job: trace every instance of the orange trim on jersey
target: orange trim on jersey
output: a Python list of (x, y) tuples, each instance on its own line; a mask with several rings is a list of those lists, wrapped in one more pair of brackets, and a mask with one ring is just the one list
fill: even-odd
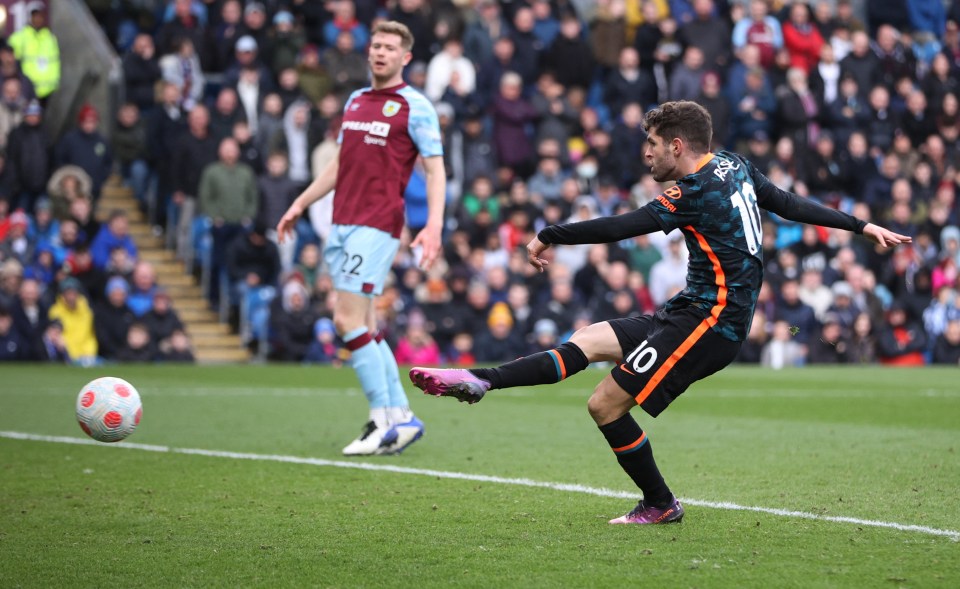
[(714, 155), (712, 152), (709, 152), (703, 156), (698, 162), (696, 167), (696, 171), (698, 171), (713, 159)]
[(646, 439), (646, 432), (643, 432), (637, 440), (630, 444), (620, 447), (611, 449), (616, 453), (621, 453), (632, 449), (642, 444)]
[(561, 356), (555, 349), (552, 349), (547, 351), (553, 356), (556, 363), (559, 369), (560, 373), (560, 380), (567, 378), (567, 373), (564, 362)]
[(716, 325), (719, 315), (727, 305), (727, 287), (725, 281), (725, 274), (717, 257), (703, 235), (698, 232), (691, 226), (686, 226), (685, 229), (693, 233), (701, 247), (712, 263), (716, 278), (715, 283), (718, 288), (717, 302), (711, 310), (710, 316), (704, 319), (659, 368), (653, 375), (642, 390), (635, 398), (637, 404), (642, 404), (668, 373), (699, 340), (708, 329)]

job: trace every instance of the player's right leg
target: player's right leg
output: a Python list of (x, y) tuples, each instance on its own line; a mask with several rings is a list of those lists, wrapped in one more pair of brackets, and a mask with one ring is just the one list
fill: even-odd
[(376, 230), (354, 226), (333, 225), (324, 250), (324, 258), (331, 273), (337, 297), (334, 309), (334, 324), (338, 334), (351, 354), (351, 363), (369, 403), (369, 418), (361, 435), (342, 450), (345, 455), (371, 455), (377, 452), (389, 428), (388, 408), (389, 404), (389, 390), (381, 352), (378, 344), (369, 329), (368, 320), (375, 285), (369, 277), (373, 270), (371, 264), (376, 265), (382, 263), (377, 257), (369, 255), (370, 247), (369, 233)]
[(487, 390), (555, 383), (581, 371), (594, 361), (619, 361), (622, 357), (622, 350), (615, 333), (607, 322), (600, 322), (578, 330), (569, 340), (556, 348), (517, 359), (494, 368), (462, 369), (443, 369), (416, 367), (410, 370), (411, 382), (426, 393), (436, 396), (448, 396), (456, 398), (462, 402), (475, 403), (482, 399)]

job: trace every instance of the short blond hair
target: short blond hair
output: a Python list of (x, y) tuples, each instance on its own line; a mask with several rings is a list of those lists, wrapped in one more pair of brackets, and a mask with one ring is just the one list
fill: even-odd
[(401, 37), (401, 47), (407, 51), (411, 51), (414, 44), (414, 36), (407, 26), (397, 21), (385, 21), (377, 24), (372, 31), (371, 37), (377, 33), (392, 34), (397, 35)]

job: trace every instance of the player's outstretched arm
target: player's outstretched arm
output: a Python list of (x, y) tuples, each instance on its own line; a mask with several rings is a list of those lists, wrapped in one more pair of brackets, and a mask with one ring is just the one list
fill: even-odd
[(545, 227), (527, 246), (528, 261), (542, 273), (548, 262), (539, 257), (550, 245), (559, 244), (565, 245), (611, 243), (653, 232), (662, 229), (654, 215), (646, 207), (623, 214), (580, 222)]
[(292, 233), (298, 220), (311, 204), (321, 199), (335, 187), (339, 166), (339, 145), (337, 153), (320, 173), (294, 201), (280, 220), (276, 228), (279, 241), (283, 244), (288, 234)]
[(421, 269), (428, 270), (438, 258), (440, 254), (446, 194), (446, 174), (442, 156), (432, 156), (423, 158), (423, 162), (426, 179), (428, 214), (427, 223), (411, 243), (411, 248), (418, 247), (422, 249), (422, 256), (420, 262)]

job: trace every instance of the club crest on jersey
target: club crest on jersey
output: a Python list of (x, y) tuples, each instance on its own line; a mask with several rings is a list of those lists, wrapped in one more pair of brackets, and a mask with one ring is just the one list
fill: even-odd
[(401, 104), (397, 102), (392, 100), (387, 100), (382, 109), (382, 115), (389, 117), (395, 116), (399, 112), (401, 108)]

